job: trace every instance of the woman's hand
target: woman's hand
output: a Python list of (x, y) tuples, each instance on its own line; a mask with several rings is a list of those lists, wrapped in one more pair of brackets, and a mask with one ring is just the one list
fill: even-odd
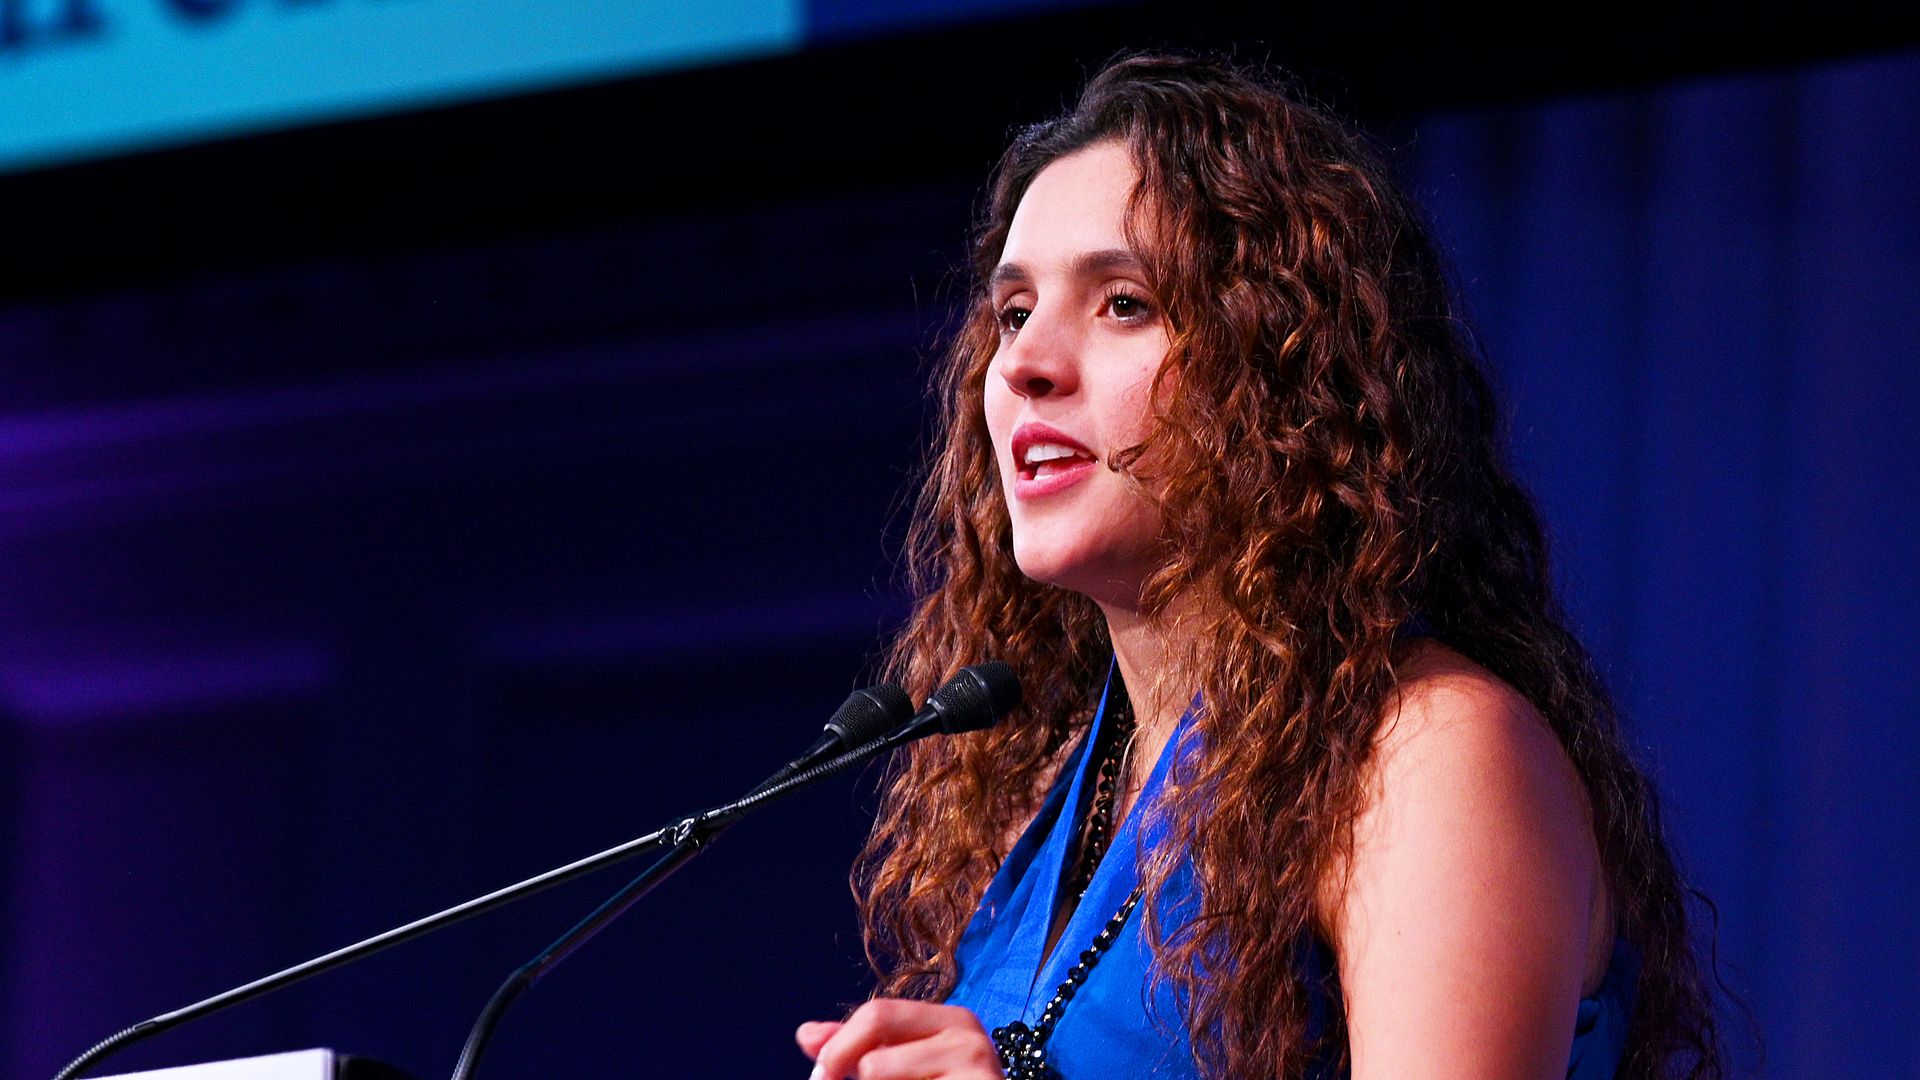
[(815, 1080), (1000, 1080), (1003, 1076), (994, 1046), (977, 1017), (966, 1008), (899, 999), (877, 999), (861, 1005), (845, 1022), (811, 1022), (800, 1025), (795, 1038), (803, 1052), (816, 1061)]

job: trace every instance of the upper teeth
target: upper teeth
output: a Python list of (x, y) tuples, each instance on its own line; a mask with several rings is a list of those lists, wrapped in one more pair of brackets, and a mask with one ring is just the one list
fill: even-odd
[(1060, 459), (1076, 456), (1076, 451), (1064, 446), (1053, 444), (1035, 444), (1028, 447), (1025, 454), (1024, 464), (1035, 465), (1045, 461)]

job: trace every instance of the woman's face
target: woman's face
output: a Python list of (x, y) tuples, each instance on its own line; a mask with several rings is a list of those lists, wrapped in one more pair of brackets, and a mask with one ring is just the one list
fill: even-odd
[(1125, 145), (1109, 140), (1058, 159), (1037, 174), (1018, 206), (989, 289), (1001, 336), (986, 379), (984, 408), (1011, 520), (1016, 560), (1023, 573), (1036, 580), (1077, 591), (1105, 605), (1134, 606), (1141, 586), (1155, 564), (1161, 521), (1158, 510), (1130, 479), (1110, 468), (1112, 455), (1139, 442), (1145, 433), (1151, 383), (1169, 348), (1168, 327), (1149, 299), (1144, 266), (1126, 239), (1127, 202), (1139, 176)]

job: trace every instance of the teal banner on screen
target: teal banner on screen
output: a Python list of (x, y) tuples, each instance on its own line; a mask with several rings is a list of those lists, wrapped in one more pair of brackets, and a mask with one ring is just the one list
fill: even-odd
[(799, 49), (805, 33), (805, 0), (0, 0), (0, 172), (316, 121), (347, 118)]

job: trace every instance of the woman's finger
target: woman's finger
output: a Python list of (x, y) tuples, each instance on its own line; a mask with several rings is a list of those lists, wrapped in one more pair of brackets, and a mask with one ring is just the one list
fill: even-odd
[(821, 1048), (843, 1025), (840, 1021), (811, 1021), (800, 1024), (795, 1034), (796, 1041), (804, 1054), (809, 1058), (817, 1058)]
[(970, 1032), (950, 1027), (924, 1039), (878, 1047), (868, 1052), (859, 1059), (852, 1074), (855, 1080), (1001, 1080), (1002, 1075), (997, 1056), (983, 1032)]
[(922, 1040), (947, 1028), (981, 1030), (979, 1022), (970, 1011), (963, 1008), (897, 999), (877, 999), (861, 1005), (820, 1049), (816, 1057), (821, 1075), (834, 1079), (853, 1076), (862, 1057), (878, 1047)]

